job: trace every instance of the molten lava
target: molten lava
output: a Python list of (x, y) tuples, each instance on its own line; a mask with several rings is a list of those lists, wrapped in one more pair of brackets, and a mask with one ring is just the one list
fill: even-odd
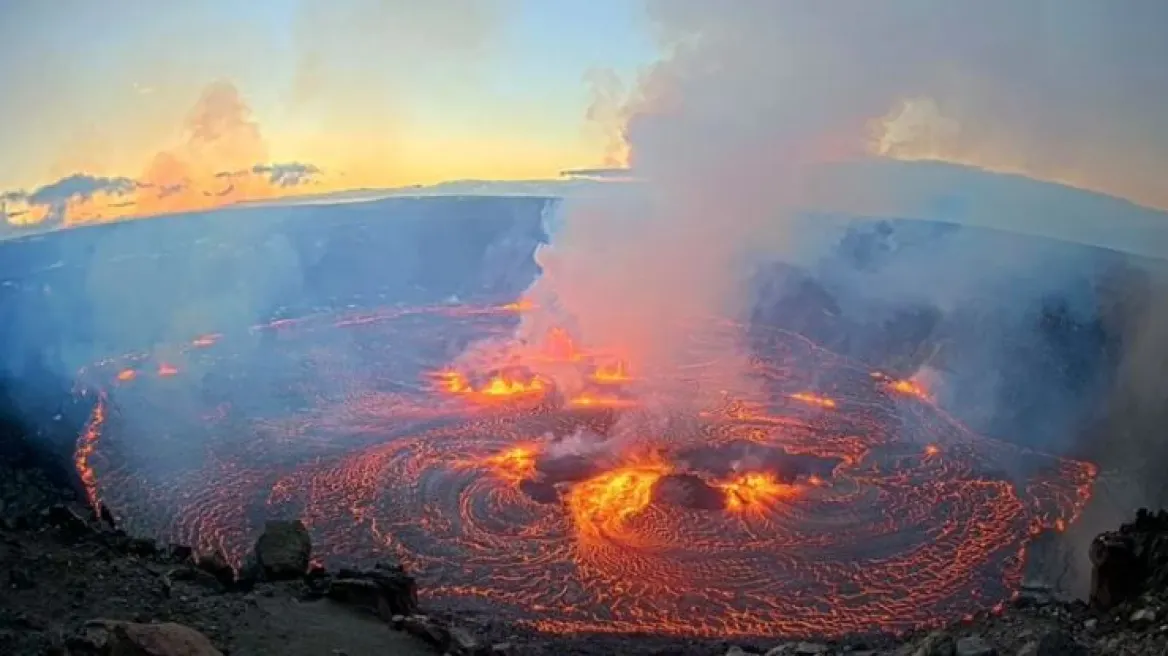
[(836, 408), (836, 402), (832, 399), (809, 393), (795, 393), (790, 395), (791, 399), (799, 401), (806, 404), (826, 408)]
[(515, 446), (485, 459), (485, 464), (502, 479), (512, 483), (517, 484), (524, 480), (529, 480), (534, 478), (536, 474), (536, 459), (538, 452), (533, 446)]
[(897, 393), (908, 396), (912, 396), (924, 401), (929, 402), (932, 400), (930, 394), (921, 383), (911, 379), (895, 379), (879, 372), (874, 372), (870, 375), (873, 379), (884, 382), (888, 388)]
[(631, 408), (637, 405), (636, 400), (612, 396), (606, 396), (590, 394), (585, 393), (574, 397), (568, 400), (568, 406), (575, 408)]
[(644, 463), (620, 467), (583, 482), (572, 488), (566, 501), (579, 539), (585, 544), (608, 540), (619, 543), (626, 547), (637, 547), (644, 548), (650, 546), (646, 537), (627, 530), (626, 523), (630, 518), (642, 512), (650, 505), (655, 485), (672, 470), (667, 464), (650, 460)]
[(798, 492), (797, 487), (779, 482), (772, 474), (761, 472), (749, 472), (736, 477), (731, 480), (717, 485), (725, 492), (726, 508), (733, 512), (759, 512), (772, 506), (781, 500), (794, 497)]
[(525, 376), (513, 373), (501, 372), (490, 376), (480, 385), (474, 386), (464, 374), (454, 371), (442, 371), (435, 375), (442, 389), (452, 394), (461, 395), (476, 401), (485, 402), (496, 400), (527, 398), (542, 396), (547, 390), (547, 383), (537, 376)]
[[(164, 364), (136, 354), (87, 367), (79, 387), (100, 388), (99, 401), (76, 446), (75, 463), (91, 503), (110, 506), (132, 532), (226, 554), (240, 564), (267, 517), (300, 517), (311, 530), (315, 548), (330, 565), (371, 563), (391, 555), (415, 572), (427, 604), (436, 609), (490, 610), (547, 632), (615, 631), (727, 636), (804, 635), (921, 628), (983, 610), (1010, 598), (1022, 582), (1025, 548), (1037, 533), (1067, 528), (1087, 503), (1096, 471), (1093, 465), (1030, 452), (974, 434), (932, 403), (903, 402), (901, 395), (927, 400), (924, 389), (874, 373), (797, 335), (776, 331), (749, 363), (761, 391), (730, 389), (718, 400), (674, 404), (636, 394), (653, 376), (638, 370), (634, 387), (625, 366), (581, 352), (565, 330), (553, 330), (538, 348), (516, 349), (531, 360), (504, 358), (479, 370), (450, 364), (450, 343), (501, 342), (514, 328), (513, 308), (445, 305), (315, 315), (224, 331), (213, 349), (184, 352), (204, 378), (200, 394), (180, 393), (167, 405), (175, 386), (153, 379), (118, 385)], [(715, 322), (696, 330), (679, 377), (694, 388), (724, 390), (717, 359), (741, 343), (746, 327)], [(1035, 464), (1017, 479), (1000, 474), (1022, 455)], [(249, 334), (279, 328), (280, 340), (254, 340)], [(830, 399), (805, 390), (830, 390)]]
[(627, 383), (632, 380), (627, 370), (627, 364), (622, 360), (616, 360), (610, 363), (603, 364), (597, 367), (592, 374), (591, 379), (594, 382), (604, 384), (622, 384)]

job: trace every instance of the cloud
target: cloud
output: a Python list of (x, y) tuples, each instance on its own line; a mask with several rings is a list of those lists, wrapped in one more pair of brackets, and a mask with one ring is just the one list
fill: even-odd
[(84, 211), (79, 209), (95, 203), (119, 204), (138, 190), (138, 183), (130, 178), (120, 177), (100, 177), (77, 172), (29, 192), (21, 191), (10, 191), (0, 195), (3, 217), (6, 222), (16, 225), (45, 224), (58, 225), (64, 222), (71, 212)]
[(267, 157), (268, 148), (249, 107), (233, 84), (220, 80), (207, 85), (183, 122), (184, 138), (181, 143), (156, 153), (137, 177), (100, 177), (82, 173), (71, 174), (31, 192), (11, 191), (0, 196), (4, 221), (15, 226), (46, 228), (125, 217), (205, 209), (233, 202), (271, 198), (320, 180), (322, 171), (314, 165), (300, 162), (270, 162)]
[[(130, 215), (150, 214), (144, 208), (166, 203), (172, 197), (188, 198), (195, 193), (207, 200), (198, 204), (222, 204), (224, 199), (247, 200), (257, 197), (267, 197), (280, 191), (309, 185), (317, 181), (321, 173), (319, 168), (309, 164), (291, 163), (261, 163), (242, 170), (217, 172), (210, 177), (219, 184), (201, 185), (186, 179), (176, 182), (154, 182), (121, 177), (101, 177), (80, 173), (70, 175), (30, 192), (14, 191), (0, 193), (0, 219), (15, 227), (53, 228), (76, 223), (98, 221)], [(242, 197), (236, 192), (240, 187), (252, 189), (267, 188), (271, 193)]]
[(77, 200), (91, 200), (95, 195), (103, 194), (121, 197), (133, 193), (137, 188), (137, 182), (128, 178), (120, 177), (116, 178), (100, 177), (80, 173), (71, 175), (39, 188), (28, 195), (27, 199), (30, 204), (39, 205), (58, 205)]
[(253, 174), (266, 176), (270, 184), (281, 187), (291, 187), (305, 184), (321, 173), (319, 168), (310, 164), (291, 162), (292, 163), (253, 166), (251, 170)]

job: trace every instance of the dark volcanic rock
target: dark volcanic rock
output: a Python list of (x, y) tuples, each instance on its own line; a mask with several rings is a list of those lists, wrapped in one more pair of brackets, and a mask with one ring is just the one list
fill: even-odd
[(915, 650), (911, 652), (913, 656), (953, 656), (956, 652), (956, 640), (950, 635), (942, 631), (938, 631), (930, 634), (918, 644)]
[(77, 540), (93, 532), (93, 528), (80, 512), (64, 504), (57, 504), (47, 509), (44, 513), (47, 522), (60, 531), (62, 538), (68, 541)]
[(226, 588), (230, 588), (235, 583), (235, 572), (221, 551), (217, 550), (208, 554), (201, 554), (198, 558), (196, 564), (199, 569), (213, 576), (220, 585)]
[(257, 541), (255, 548), (255, 558), (264, 578), (271, 581), (299, 579), (307, 572), (311, 559), (312, 549), (311, 540), (306, 528), (300, 520), (291, 521), (270, 521), (265, 524), (264, 532)]
[(1028, 644), (1019, 652), (1019, 656), (1084, 656), (1088, 653), (1086, 648), (1081, 645), (1069, 634), (1060, 630), (1054, 630), (1046, 633), (1037, 640)]
[(474, 656), (485, 652), (485, 649), (472, 634), (464, 629), (435, 620), (424, 615), (412, 615), (404, 618), (403, 627), (405, 631), (447, 654), (454, 656)]
[(1140, 510), (1135, 521), (1121, 526), (1119, 530), (1101, 534), (1092, 542), (1089, 553), (1092, 564), (1090, 599), (1091, 605), (1100, 610), (1107, 610), (1132, 600), (1151, 590), (1162, 590), (1168, 587), (1168, 512), (1162, 511), (1154, 514), (1146, 510)]
[(94, 620), (87, 623), (79, 633), (69, 639), (67, 646), (70, 654), (102, 656), (223, 656), (202, 633), (178, 623), (144, 624), (106, 620)]
[(386, 621), (390, 621), (394, 615), (411, 615), (418, 611), (417, 589), (415, 580), (398, 565), (377, 564), (373, 570), (355, 570), (343, 569), (338, 572), (337, 578), (330, 583), (327, 596), (335, 601), (368, 609)]

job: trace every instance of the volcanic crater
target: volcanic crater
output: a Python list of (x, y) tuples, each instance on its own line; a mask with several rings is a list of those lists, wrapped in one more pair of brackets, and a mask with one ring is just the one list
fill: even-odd
[[(570, 390), (518, 360), (466, 371), (458, 358), (470, 344), (507, 339), (530, 304), (485, 302), (328, 311), (190, 338), (187, 343), (97, 362), (80, 372), (77, 394), (98, 399), (77, 447), (76, 463), (92, 503), (106, 506), (128, 531), (223, 553), (240, 564), (266, 517), (298, 517), (305, 521), (324, 564), (359, 564), (395, 557), (416, 575), (425, 602), (438, 608), (484, 610), (548, 632), (650, 632), (692, 636), (839, 635), (937, 625), (1003, 603), (1021, 584), (1027, 544), (1038, 534), (1064, 526), (1082, 512), (1096, 470), (1088, 463), (1050, 456), (976, 435), (932, 402), (925, 390), (827, 350), (796, 334), (711, 320), (685, 328), (692, 338), (683, 361), (670, 371), (632, 372), (617, 354), (584, 352), (566, 332), (554, 330), (527, 352), (572, 371), (585, 383)], [(719, 378), (717, 356), (750, 343), (749, 386)], [(646, 381), (666, 379), (699, 393), (662, 399)]]

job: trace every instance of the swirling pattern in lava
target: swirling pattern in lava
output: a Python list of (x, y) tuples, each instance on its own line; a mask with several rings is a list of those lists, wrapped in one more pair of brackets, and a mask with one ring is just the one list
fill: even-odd
[[(323, 560), (350, 563), (397, 557), (416, 573), (429, 604), (451, 608), (482, 608), (546, 631), (643, 631), (696, 635), (824, 635), (925, 626), (989, 608), (1008, 598), (1021, 581), (1027, 542), (1035, 533), (1072, 522), (1086, 501), (1095, 470), (1089, 464), (1046, 456), (971, 434), (910, 382), (895, 381), (784, 332), (752, 332), (754, 398), (727, 391), (695, 412), (666, 417), (643, 406), (620, 362), (601, 363), (562, 347), (551, 349), (552, 356), (585, 362), (595, 386), (570, 398), (536, 375), (443, 370), (470, 342), (511, 333), (517, 308), (443, 306), (276, 322), (234, 335), (207, 335), (165, 352), (132, 355), (96, 364), (81, 373), (88, 390), (99, 386), (102, 400), (78, 444), (77, 465), (94, 501), (101, 500), (130, 531), (222, 551), (239, 563), (266, 517), (299, 516), (307, 523)], [(716, 385), (708, 357), (746, 333), (731, 324), (694, 331), (693, 359), (669, 374), (695, 390)]]

